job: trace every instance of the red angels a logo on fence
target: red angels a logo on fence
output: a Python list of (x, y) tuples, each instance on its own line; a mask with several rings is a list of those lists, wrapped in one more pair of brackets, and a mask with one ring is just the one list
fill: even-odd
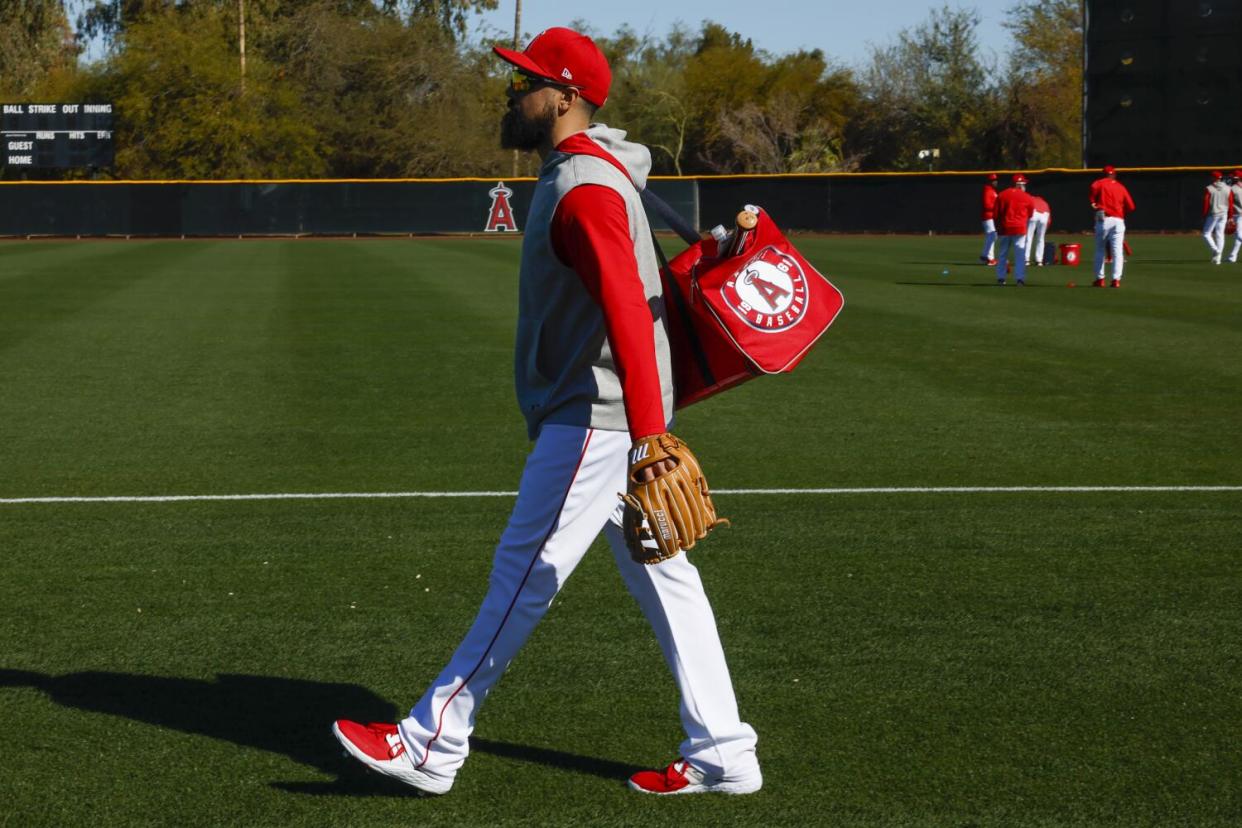
[(519, 231), (509, 198), (513, 195), (513, 191), (502, 182), (488, 192), (492, 199), (489, 215), (484, 232)]
[(761, 250), (733, 277), (725, 281), (721, 288), (721, 295), (725, 302), (749, 327), (762, 332), (776, 332), (790, 329), (803, 318), (808, 296), (808, 284), (802, 268), (794, 258), (771, 245)]

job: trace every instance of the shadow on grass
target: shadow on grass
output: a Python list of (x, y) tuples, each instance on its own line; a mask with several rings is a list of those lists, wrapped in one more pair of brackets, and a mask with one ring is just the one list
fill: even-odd
[(989, 265), (985, 265), (977, 260), (969, 261), (919, 260), (904, 260), (896, 263), (903, 265), (922, 265), (942, 267), (950, 267), (979, 268), (981, 272), (984, 270), (994, 270), (995, 266)]
[[(397, 721), (398, 709), (372, 692), (358, 685), (266, 676), (219, 674), (214, 681), (105, 672), (81, 672), (54, 676), (28, 671), (0, 669), (0, 687), (32, 687), (45, 693), (57, 704), (91, 712), (114, 715), (179, 731), (206, 736), (284, 756), (338, 778), (330, 782), (271, 782), (272, 787), (299, 794), (351, 796), (406, 796), (414, 790), (366, 771), (359, 763), (347, 758), (329, 730), (334, 719), (345, 717), (361, 721)], [(636, 768), (621, 763), (542, 748), (477, 738), (471, 738), (472, 751), (623, 781)]]
[[(972, 287), (976, 288), (985, 287), (991, 288), (1002, 287), (1019, 288), (1011, 282), (1001, 286), (994, 280), (989, 282), (972, 282), (928, 281), (899, 281), (894, 284), (905, 286), (924, 286), (947, 287)], [(1028, 282), (1020, 289), (1058, 287), (1059, 285), (1043, 283)]]

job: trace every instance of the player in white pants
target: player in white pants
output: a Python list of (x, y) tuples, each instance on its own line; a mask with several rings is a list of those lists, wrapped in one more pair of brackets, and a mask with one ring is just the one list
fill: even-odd
[(999, 182), (997, 174), (993, 173), (988, 176), (982, 191), (981, 212), (982, 226), (984, 237), (982, 253), (979, 258), (982, 263), (988, 265), (996, 265), (996, 246), (998, 235), (995, 220), (995, 204), (998, 197)]
[(1028, 225), (1025, 241), (1025, 262), (1029, 265), (1033, 259), (1036, 266), (1042, 267), (1044, 263), (1045, 243), (1045, 237), (1050, 221), (1050, 208), (1046, 200), (1039, 196), (1032, 194), (1033, 210)]
[(1231, 177), (1231, 212), (1234, 218), (1235, 225), (1234, 242), (1228, 259), (1232, 264), (1237, 262), (1240, 249), (1242, 249), (1242, 170), (1234, 170)]
[(1212, 253), (1211, 262), (1220, 265), (1224, 247), (1224, 234), (1227, 221), (1231, 197), (1230, 187), (1223, 182), (1223, 174), (1219, 171), (1212, 171), (1212, 181), (1205, 189), (1203, 210), (1204, 216), (1203, 237)]
[[(401, 723), (336, 720), (332, 731), (348, 753), (367, 767), (427, 793), (446, 794), (466, 759), (479, 708), (601, 530), (605, 534), (625, 583), (650, 624), (680, 694), (680, 717), (684, 732), (679, 758), (661, 769), (640, 771), (628, 779), (631, 790), (656, 795), (714, 792), (744, 794), (761, 789), (755, 730), (741, 720), (714, 617), (696, 568), (684, 553), (648, 566), (632, 560), (620, 527), (628, 476), (666, 474), (671, 459), (630, 471), (631, 447), (667, 430), (675, 400), (659, 265), (640, 195), (651, 167), (650, 151), (591, 118), (607, 97), (612, 75), (605, 56), (588, 37), (558, 26), (544, 31), (522, 53), (496, 46), (495, 51), (513, 67), (501, 129), (502, 147), (537, 151), (542, 161), (536, 193), (527, 209), (519, 277), (515, 375), (518, 402), (533, 441), (509, 522), (494, 552), (488, 588), (475, 619), (448, 662)], [(550, 723), (558, 717), (556, 687), (549, 687), (547, 703), (529, 712)]]
[[(681, 717), (686, 733), (680, 755), (710, 775), (732, 771), (736, 782), (759, 784), (759, 768), (754, 756), (756, 732), (740, 720), (731, 682), (712, 613), (698, 573), (685, 553), (654, 566), (633, 562), (620, 530), (621, 504), (615, 493), (625, 491), (630, 441), (628, 433), (551, 425), (544, 427), (527, 462), (512, 515), (495, 553), (490, 587), (474, 623), (445, 668), (400, 725), (401, 740), (411, 747), (412, 767), (447, 787), (466, 758), (478, 707), (543, 616), (555, 595), (603, 529), (623, 579), (652, 627), (682, 696)], [(750, 768), (751, 779), (738, 777), (738, 768)]]
[(1013, 186), (999, 193), (995, 205), (995, 212), (999, 235), (996, 269), (997, 284), (1005, 285), (1008, 262), (1012, 261), (1016, 285), (1025, 285), (1026, 247), (1026, 234), (1033, 206), (1033, 199), (1026, 191), (1027, 181), (1026, 176), (1020, 173), (1013, 176)]
[(1136, 208), (1134, 202), (1126, 187), (1117, 180), (1115, 168), (1110, 165), (1103, 168), (1104, 177), (1092, 182), (1089, 193), (1091, 207), (1095, 212), (1095, 236), (1094, 287), (1103, 287), (1105, 283), (1105, 268), (1106, 250), (1110, 252), (1113, 264), (1111, 288), (1120, 288), (1125, 265), (1125, 217)]
[(1112, 265), (1112, 283), (1114, 287), (1119, 287), (1124, 271), (1125, 256), (1124, 252), (1125, 220), (1114, 216), (1097, 216), (1095, 227), (1095, 284), (1102, 287), (1105, 281), (1106, 259), (1111, 257)]

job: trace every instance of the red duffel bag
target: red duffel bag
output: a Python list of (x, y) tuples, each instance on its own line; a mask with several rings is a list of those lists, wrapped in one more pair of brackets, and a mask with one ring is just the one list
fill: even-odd
[(700, 241), (678, 255), (661, 271), (670, 317), (669, 331), (678, 409), (714, 395), (759, 375), (790, 372), (831, 324), (843, 306), (843, 295), (799, 253), (765, 212), (758, 209), (758, 222), (734, 253), (720, 256), (715, 238)]

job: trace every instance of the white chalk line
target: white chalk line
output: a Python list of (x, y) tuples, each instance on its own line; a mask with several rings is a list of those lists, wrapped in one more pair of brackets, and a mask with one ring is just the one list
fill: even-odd
[[(975, 486), (953, 487), (856, 487), (834, 488), (741, 488), (712, 490), (716, 495), (814, 495), (887, 494), (1063, 493), (1190, 492), (1242, 492), (1242, 485), (1151, 485), (1147, 486)], [(516, 497), (517, 491), (409, 491), (401, 492), (254, 493), (250, 494), (119, 496), (75, 496), (0, 498), (0, 505), (93, 503), (166, 503), (187, 502), (355, 499), (465, 498)]]

